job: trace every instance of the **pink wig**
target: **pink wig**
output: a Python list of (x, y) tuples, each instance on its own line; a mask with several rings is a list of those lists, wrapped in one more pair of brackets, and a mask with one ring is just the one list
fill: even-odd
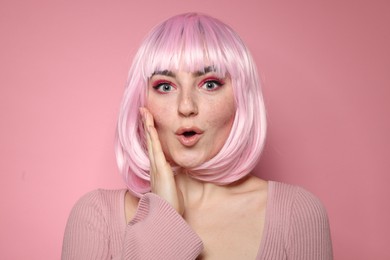
[(194, 168), (186, 169), (189, 175), (196, 179), (221, 185), (225, 185), (241, 179), (252, 171), (256, 164), (263, 148), (266, 134), (266, 120), (264, 104), (257, 71), (255, 64), (247, 48), (240, 38), (229, 26), (214, 18), (201, 14), (189, 13), (172, 17), (153, 29), (143, 42), (134, 58), (129, 74), (127, 85), (122, 102), (118, 122), (116, 140), (116, 155), (119, 168), (130, 191), (139, 196), (150, 191), (149, 163), (141, 119), (139, 113), (139, 107), (145, 106), (148, 80), (155, 71), (174, 70), (182, 69), (190, 72), (203, 70), (205, 66), (211, 64), (220, 75), (227, 75), (231, 77), (236, 106), (236, 113), (230, 134), (221, 150), (210, 160)]

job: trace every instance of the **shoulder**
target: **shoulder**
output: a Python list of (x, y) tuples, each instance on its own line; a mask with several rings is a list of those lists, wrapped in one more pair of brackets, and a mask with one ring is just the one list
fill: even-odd
[(284, 229), (284, 237), (285, 245), (292, 259), (332, 259), (332, 247), (330, 230), (327, 212), (323, 204), (317, 196), (302, 187), (281, 183), (273, 182), (269, 184), (275, 203), (280, 209), (278, 213), (282, 215)]
[(126, 189), (110, 190), (101, 189), (97, 189), (92, 191), (91, 191), (81, 196), (78, 200), (75, 205), (75, 207), (86, 206), (102, 206), (113, 200), (117, 200), (118, 199), (126, 193)]
[(120, 228), (116, 228), (118, 225), (116, 220), (121, 213), (113, 207), (120, 207), (120, 203), (121, 193), (124, 197), (125, 190), (104, 190), (100, 189), (98, 190), (90, 191), (79, 198), (73, 207), (68, 218), (64, 234), (62, 256), (63, 259), (107, 259), (107, 255), (111, 253), (115, 249), (110, 248), (110, 240), (118, 234), (122, 235)]
[(325, 208), (323, 204), (319, 198), (315, 195), (309, 191), (299, 186), (278, 182), (270, 182), (269, 185), (270, 192), (275, 200), (280, 203), (286, 204), (284, 205), (288, 207), (287, 210), (291, 211), (291, 213), (296, 213), (300, 212), (303, 214), (307, 213), (311, 213), (317, 215), (321, 215), (326, 214)]
[(114, 190), (96, 189), (85, 194), (79, 198), (73, 207), (71, 212), (71, 216), (92, 216), (101, 215), (99, 216), (105, 215), (110, 212), (116, 212), (112, 211), (112, 207), (119, 204), (119, 201), (124, 200), (124, 196), (126, 192), (126, 189)]
[(327, 220), (327, 213), (325, 208), (322, 202), (317, 196), (301, 187), (297, 187), (296, 190), (295, 194), (295, 198), (293, 206), (293, 213), (302, 215), (302, 217), (304, 217), (321, 220)]
[(269, 200), (273, 212), (283, 224), (286, 229), (286, 239), (292, 235), (301, 232), (307, 232), (311, 231), (316, 232), (320, 231), (316, 229), (329, 229), (328, 217), (327, 212), (321, 200), (315, 195), (302, 187), (278, 182), (269, 182)]

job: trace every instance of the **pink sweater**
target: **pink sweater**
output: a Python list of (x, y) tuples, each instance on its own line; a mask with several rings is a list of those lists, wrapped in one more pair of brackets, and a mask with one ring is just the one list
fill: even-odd
[[(124, 206), (124, 199), (126, 190), (96, 190), (82, 197), (73, 208), (66, 227), (63, 245), (62, 260), (74, 259), (194, 259), (202, 252), (203, 244), (199, 237), (184, 220), (166, 201), (154, 194), (150, 193), (143, 196), (139, 203), (138, 209), (132, 221), (126, 225)], [(329, 226), (326, 211), (318, 199), (304, 189), (291, 185), (270, 181), (269, 186), (265, 225), (262, 239), (256, 259), (275, 260), (289, 259), (304, 260), (332, 260), (332, 247)]]

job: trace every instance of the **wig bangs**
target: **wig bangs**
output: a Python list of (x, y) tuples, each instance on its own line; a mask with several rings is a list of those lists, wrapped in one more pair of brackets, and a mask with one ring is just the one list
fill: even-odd
[(170, 71), (200, 72), (205, 73), (207, 69), (211, 67), (213, 72), (220, 77), (224, 77), (229, 73), (231, 68), (227, 68), (227, 64), (235, 64), (228, 61), (229, 54), (226, 51), (226, 38), (216, 34), (215, 27), (217, 27), (221, 30), (220, 25), (216, 23), (210, 24), (210, 19), (204, 20), (198, 16), (190, 17), (185, 18), (180, 17), (166, 21), (154, 30), (147, 42), (149, 42), (144, 54), (148, 56), (143, 58), (143, 64), (144, 78), (149, 79), (155, 72)]

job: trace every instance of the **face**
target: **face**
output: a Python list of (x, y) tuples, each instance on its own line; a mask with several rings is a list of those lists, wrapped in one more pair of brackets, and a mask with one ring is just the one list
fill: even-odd
[(188, 168), (197, 166), (210, 159), (218, 153), (224, 144), (230, 132), (234, 118), (235, 112), (235, 107), (234, 96), (231, 81), (229, 77), (221, 78), (210, 68), (205, 68), (205, 72), (197, 72), (171, 71), (155, 72), (149, 81), (148, 88), (147, 107), (155, 119), (155, 124), (163, 150), (167, 160), (172, 165)]

